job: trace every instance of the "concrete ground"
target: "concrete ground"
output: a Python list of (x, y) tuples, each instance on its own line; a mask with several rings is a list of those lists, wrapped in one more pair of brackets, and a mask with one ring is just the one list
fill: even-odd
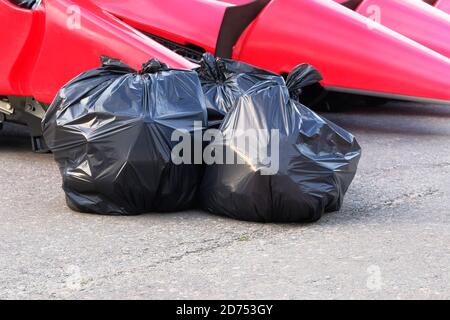
[(79, 214), (68, 209), (65, 203), (58, 170), (50, 154), (34, 154), (30, 152), (28, 138), (22, 130), (6, 127), (0, 138), (0, 299), (140, 298), (151, 299), (348, 299), (450, 299), (450, 108), (433, 106), (394, 103), (380, 107), (356, 108), (325, 116), (355, 133), (364, 151), (357, 176), (347, 195), (343, 209), (339, 212), (326, 215), (319, 223), (286, 225), (246, 223), (218, 217), (197, 211), (172, 214), (151, 214), (134, 217), (114, 217)]

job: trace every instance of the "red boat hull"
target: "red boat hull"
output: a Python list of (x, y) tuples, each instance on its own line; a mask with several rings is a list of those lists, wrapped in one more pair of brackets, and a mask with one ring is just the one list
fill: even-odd
[(209, 52), (214, 53), (222, 22), (226, 9), (234, 5), (229, 3), (217, 1), (179, 0), (129, 0), (125, 1), (109, 0), (93, 0), (97, 5), (118, 17), (129, 25), (139, 30), (185, 45), (193, 45), (198, 46)]
[[(232, 57), (279, 73), (288, 73), (296, 64), (304, 62), (312, 64), (324, 75), (323, 85), (331, 90), (366, 94), (376, 96), (385, 96), (413, 100), (423, 100), (450, 103), (450, 60), (428, 48), (332, 1), (324, 0), (272, 0), (247, 27), (230, 51)], [(94, 0), (98, 5), (143, 31), (182, 44), (195, 44), (203, 49), (223, 56), (223, 50), (218, 53), (218, 47), (221, 43), (221, 31), (225, 26), (225, 15), (233, 4), (220, 1), (196, 0), (170, 0), (162, 1), (154, 0), (128, 1)], [(164, 22), (156, 15), (146, 14), (149, 12), (163, 12)], [(191, 11), (204, 13), (191, 18)], [(240, 3), (250, 1), (229, 0), (229, 2)], [(189, 21), (189, 29), (183, 26), (185, 21)]]
[(320, 0), (297, 1), (275, 0), (269, 4), (241, 38), (236, 47), (234, 57), (238, 59), (280, 72), (287, 72), (300, 61), (310, 63), (320, 70), (324, 77), (323, 85), (333, 90), (350, 92), (375, 93), (379, 95), (397, 96), (408, 99), (412, 97), (445, 101), (450, 101), (450, 60), (378, 24), (372, 23), (365, 18), (332, 1)]
[(20, 8), (6, 0), (0, 0), (0, 36), (3, 44), (0, 62), (0, 96), (31, 96), (40, 102), (50, 103), (59, 89), (68, 81), (80, 73), (99, 66), (101, 56), (106, 55), (121, 59), (132, 67), (140, 68), (141, 64), (154, 56), (174, 67), (183, 68), (191, 68), (195, 65), (161, 45), (138, 32), (124, 23), (98, 8), (89, 1), (59, 0), (46, 0), (36, 10), (32, 10)]
[[(232, 3), (209, 0), (125, 0), (121, 1), (105, 0), (86, 1), (66, 0), (46, 0), (35, 10), (21, 9), (6, 0), (0, 0), (0, 34), (5, 45), (0, 62), (0, 95), (31, 96), (42, 102), (50, 102), (60, 87), (80, 72), (97, 66), (100, 55), (109, 55), (118, 58), (135, 67), (152, 57), (156, 57), (174, 67), (191, 68), (195, 65), (142, 34), (137, 29), (188, 47), (236, 58), (279, 73), (288, 73), (296, 64), (304, 62), (311, 63), (324, 74), (323, 85), (330, 90), (388, 96), (405, 99), (450, 102), (450, 60), (435, 52), (332, 1), (324, 0), (260, 0), (253, 2), (263, 4), (256, 15), (252, 17), (255, 8), (245, 11), (247, 21), (243, 21), (241, 30), (234, 28), (242, 19)], [(78, 13), (80, 22), (79, 28), (69, 28), (67, 24)], [(234, 12), (234, 20), (230, 21), (230, 12)], [(228, 36), (228, 31), (234, 34), (235, 38)]]
[(430, 6), (423, 2), (415, 0), (359, 0), (355, 1), (341, 0), (334, 0), (337, 2), (352, 8), (356, 7), (355, 11), (369, 18), (422, 44), (450, 58), (450, 15)]

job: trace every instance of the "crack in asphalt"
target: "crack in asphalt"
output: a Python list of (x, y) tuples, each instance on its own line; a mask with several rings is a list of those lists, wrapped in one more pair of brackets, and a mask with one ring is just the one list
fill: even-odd
[[(383, 200), (377, 203), (371, 203), (357, 207), (355, 205), (351, 210), (351, 214), (363, 214), (367, 217), (367, 214), (377, 210), (393, 208), (400, 206), (404, 204), (413, 202), (422, 201), (427, 198), (444, 194), (438, 189), (426, 189), (426, 190), (419, 192), (405, 193), (393, 198)], [(361, 219), (364, 216), (360, 215)]]
[[(374, 171), (370, 171), (365, 174), (366, 177), (378, 177), (383, 173), (388, 173), (397, 170), (402, 171), (406, 170), (411, 171), (412, 168), (425, 168), (426, 170), (435, 169), (450, 168), (450, 162), (444, 162), (440, 163), (435, 163), (431, 164), (423, 163), (419, 163), (404, 165), (396, 165), (388, 167), (380, 168), (376, 168), (376, 170)], [(358, 173), (361, 174), (361, 172)]]
[[(112, 274), (108, 274), (102, 275), (95, 277), (95, 281), (102, 279), (107, 279), (112, 278), (123, 275), (130, 274), (137, 272), (143, 269), (153, 268), (153, 269), (165, 264), (170, 264), (181, 260), (189, 256), (203, 253), (208, 252), (212, 252), (218, 249), (229, 247), (236, 243), (247, 241), (256, 240), (263, 235), (264, 226), (263, 226), (249, 233), (247, 232), (236, 235), (230, 239), (220, 242), (221, 238), (209, 239), (206, 241), (195, 242), (201, 245), (205, 243), (205, 242), (209, 243), (213, 241), (217, 241), (210, 245), (191, 250), (188, 250), (182, 253), (173, 255), (166, 258), (155, 261), (149, 264), (135, 267), (125, 270), (118, 271)], [(175, 244), (175, 247), (180, 246), (183, 242)]]

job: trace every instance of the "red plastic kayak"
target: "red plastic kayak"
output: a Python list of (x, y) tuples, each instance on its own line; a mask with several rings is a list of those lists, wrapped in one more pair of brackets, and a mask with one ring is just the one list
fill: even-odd
[(203, 0), (127, 0), (123, 1), (111, 0), (94, 0), (94, 2), (102, 8), (118, 17), (125, 22), (137, 29), (153, 35), (195, 48), (197, 46), (209, 52), (214, 53), (222, 22), (226, 9), (234, 5), (226, 2)]
[[(46, 0), (34, 9), (18, 7), (16, 0), (0, 0), (0, 32), (3, 42), (0, 64), (0, 96), (31, 96), (42, 102), (50, 102), (60, 87), (78, 73), (97, 66), (100, 55), (109, 55), (120, 59), (136, 68), (144, 61), (152, 57), (156, 57), (174, 67), (190, 68), (195, 65), (173, 52), (179, 52), (193, 60), (204, 51), (215, 53), (221, 56), (232, 57), (281, 73), (288, 73), (297, 63), (308, 62), (316, 66), (324, 75), (323, 85), (331, 90), (446, 102), (450, 101), (450, 63), (448, 59), (382, 26), (374, 24), (368, 19), (332, 1), (324, 0), (268, 0), (246, 1), (247, 5), (237, 6), (231, 3), (209, 0), (94, 0), (98, 7), (87, 0)], [(165, 47), (152, 40), (151, 37), (163, 43)], [(147, 32), (146, 36), (137, 30)]]
[[(327, 0), (268, 0), (246, 1), (233, 0), (225, 1), (203, 0), (126, 0), (120, 1), (106, 0), (93, 1), (107, 11), (121, 18), (128, 24), (156, 38), (177, 50), (182, 46), (188, 49), (196, 49), (211, 52), (223, 57), (231, 57), (280, 73), (286, 73), (299, 63), (305, 62), (314, 65), (324, 76), (323, 85), (330, 90), (404, 99), (450, 103), (450, 60), (434, 51), (333, 1)], [(247, 4), (239, 6), (229, 2)]]
[(2, 41), (2, 49), (0, 53), (0, 96), (31, 96), (40, 102), (50, 103), (59, 89), (68, 81), (80, 73), (100, 65), (100, 56), (107, 55), (121, 59), (128, 64), (139, 69), (142, 63), (154, 57), (166, 62), (174, 67), (185, 68), (192, 68), (194, 64), (130, 27), (118, 19), (103, 11), (89, 1), (61, 0), (50, 0), (44, 1), (35, 9), (22, 8), (7, 0), (0, 0), (0, 37)]
[(415, 0), (356, 0), (351, 1), (347, 0), (334, 0), (353, 9), (359, 13), (428, 47), (450, 58), (450, 15), (447, 14), (423, 2)]
[(0, 53), (0, 125), (5, 121), (25, 124), (29, 127), (33, 149), (37, 151), (47, 151), (42, 135), (41, 120), (45, 112), (45, 103), (50, 103), (60, 88), (68, 81), (86, 70), (98, 67), (102, 55), (118, 58), (138, 69), (153, 56), (177, 68), (193, 68), (194, 64), (127, 25), (118, 19), (100, 9), (89, 1), (61, 0), (32, 1), (16, 0), (0, 0), (0, 36), (2, 40), (2, 47)]

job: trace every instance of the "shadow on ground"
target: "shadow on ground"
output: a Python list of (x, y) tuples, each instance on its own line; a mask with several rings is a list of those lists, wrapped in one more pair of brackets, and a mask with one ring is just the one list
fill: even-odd
[[(450, 106), (440, 105), (432, 105), (401, 102), (392, 102), (385, 105), (372, 105), (348, 107), (343, 107), (337, 112), (321, 113), (321, 115), (357, 135), (360, 132), (371, 134), (380, 134), (405, 136), (409, 135), (438, 136), (450, 136)], [(431, 122), (444, 122), (442, 126), (431, 125)]]
[(0, 151), (28, 152), (32, 152), (31, 149), (31, 141), (28, 129), (24, 126), (10, 123), (5, 123), (2, 130), (0, 130)]
[[(385, 105), (369, 105), (346, 107), (342, 107), (336, 112), (321, 113), (322, 116), (351, 131), (360, 132), (405, 135), (425, 135), (450, 136), (450, 106), (420, 104), (416, 103), (398, 102), (395, 101)], [(3, 130), (0, 130), (0, 150), (31, 151), (31, 144), (28, 129), (24, 126), (5, 122)], [(429, 125), (427, 119), (431, 119), (448, 122), (448, 126), (437, 127)]]

